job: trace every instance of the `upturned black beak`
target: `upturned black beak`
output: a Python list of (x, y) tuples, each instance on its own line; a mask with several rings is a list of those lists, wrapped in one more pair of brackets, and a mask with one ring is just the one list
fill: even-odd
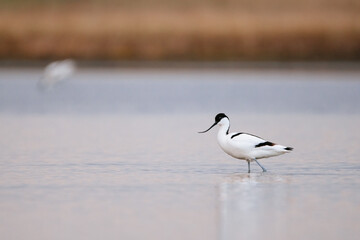
[(215, 122), (210, 128), (204, 131), (200, 132), (197, 133), (204, 133), (208, 131), (216, 125), (217, 125), (218, 122)]

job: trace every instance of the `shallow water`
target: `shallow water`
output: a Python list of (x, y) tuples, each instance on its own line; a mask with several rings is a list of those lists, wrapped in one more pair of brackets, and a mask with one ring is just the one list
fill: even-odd
[[(0, 75), (0, 239), (250, 239), (357, 239), (359, 234), (360, 210), (360, 127), (360, 72), (245, 71), (228, 71), (82, 70), (70, 80), (45, 92), (38, 92), (36, 82), (41, 72), (37, 70), (2, 70)], [(210, 127), (217, 112), (225, 112), (230, 116), (233, 131), (246, 131), (295, 148), (293, 153), (260, 161), (269, 171), (263, 174), (257, 164), (252, 164), (253, 173), (247, 174), (247, 162), (235, 160), (223, 153), (216, 143), (216, 130), (201, 135), (196, 132)]]

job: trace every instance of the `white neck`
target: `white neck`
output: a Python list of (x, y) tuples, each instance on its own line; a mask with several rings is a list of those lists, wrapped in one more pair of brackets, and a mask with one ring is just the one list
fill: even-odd
[(230, 125), (230, 123), (228, 119), (226, 118), (224, 118), (218, 123), (220, 126), (217, 137), (218, 141), (220, 145), (226, 140), (226, 138)]

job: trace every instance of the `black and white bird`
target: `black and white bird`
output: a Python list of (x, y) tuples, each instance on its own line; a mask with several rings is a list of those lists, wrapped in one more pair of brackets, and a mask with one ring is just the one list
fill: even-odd
[(257, 160), (262, 158), (266, 158), (280, 155), (282, 154), (291, 152), (294, 148), (280, 145), (263, 139), (257, 136), (250, 134), (241, 132), (233, 133), (229, 133), (230, 123), (229, 118), (223, 113), (218, 113), (215, 118), (215, 123), (208, 129), (198, 133), (204, 133), (208, 131), (216, 125), (220, 126), (218, 133), (217, 138), (218, 143), (224, 152), (237, 159), (246, 160), (248, 164), (248, 173), (250, 173), (250, 162), (255, 161), (262, 169), (264, 173), (266, 170)]

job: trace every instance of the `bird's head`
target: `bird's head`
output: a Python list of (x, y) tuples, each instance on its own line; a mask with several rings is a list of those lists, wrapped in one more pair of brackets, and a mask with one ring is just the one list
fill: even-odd
[(216, 125), (217, 125), (217, 124), (221, 126), (225, 124), (229, 124), (229, 119), (224, 113), (220, 113), (215, 116), (215, 123), (208, 129), (204, 131), (198, 133), (204, 133), (208, 131)]

